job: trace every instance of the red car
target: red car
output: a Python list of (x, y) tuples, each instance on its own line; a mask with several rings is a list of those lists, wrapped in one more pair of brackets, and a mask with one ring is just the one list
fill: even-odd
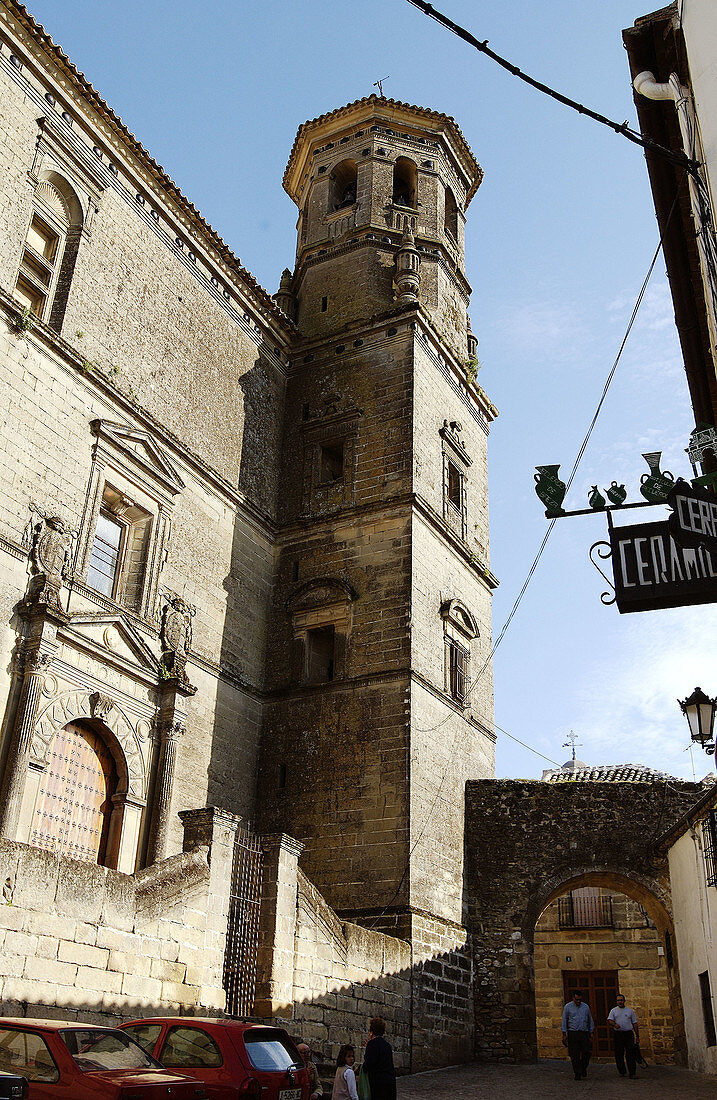
[(293, 1041), (284, 1029), (225, 1019), (189, 1017), (157, 1017), (122, 1024), (120, 1028), (166, 1066), (200, 1078), (205, 1084), (208, 1100), (235, 1100), (244, 1096), (248, 1100), (309, 1100), (309, 1076)]
[(38, 1020), (1, 1017), (0, 1022), (0, 1072), (23, 1075), (29, 1082), (28, 1100), (168, 1100), (198, 1100), (207, 1096), (203, 1083), (194, 1075), (181, 1075), (166, 1070), (123, 1032), (105, 1027)]

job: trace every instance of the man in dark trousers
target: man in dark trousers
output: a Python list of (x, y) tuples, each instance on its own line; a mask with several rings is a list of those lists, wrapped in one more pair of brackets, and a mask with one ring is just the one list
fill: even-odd
[(576, 1080), (587, 1077), (587, 1069), (590, 1060), (592, 1037), (594, 1029), (594, 1023), (589, 1007), (582, 1000), (582, 992), (575, 990), (570, 1001), (564, 1007), (561, 1024), (563, 1043), (567, 1048)]
[[(639, 1042), (639, 1029), (636, 1015), (632, 1009), (627, 1007), (624, 995), (617, 993), (616, 1006), (609, 1012), (608, 1021), (613, 1027), (613, 1040), (616, 1065), (619, 1073), (623, 1077), (628, 1071), (630, 1079), (636, 1077), (636, 1063), (635, 1044)], [(625, 1064), (627, 1060), (627, 1072)]]
[(371, 1100), (396, 1100), (396, 1080), (392, 1048), (384, 1037), (385, 1029), (385, 1023), (382, 1018), (376, 1017), (370, 1021), (369, 1039), (365, 1048), (363, 1066), (368, 1075), (371, 1091)]

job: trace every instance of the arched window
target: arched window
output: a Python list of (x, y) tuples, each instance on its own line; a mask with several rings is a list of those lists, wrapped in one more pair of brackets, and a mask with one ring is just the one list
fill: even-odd
[(64, 178), (55, 172), (48, 172), (40, 181), (36, 189), (30, 222), (26, 235), (14, 296), (26, 308), (58, 331), (61, 327), (78, 249), (83, 220), (82, 209), (76, 194)]
[(416, 207), (417, 182), (417, 168), (413, 161), (405, 157), (398, 157), (395, 163), (393, 171), (393, 189), (392, 200), (394, 204), (414, 208)]
[(329, 213), (355, 204), (357, 197), (357, 164), (352, 160), (345, 160), (335, 166), (330, 177), (329, 202)]
[(108, 855), (108, 843), (114, 796), (118, 785), (117, 767), (107, 741), (91, 722), (77, 721), (60, 728), (54, 736), (40, 784), (30, 834), (30, 844), (70, 858), (86, 862), (106, 864)]
[(445, 193), (444, 226), (447, 233), (451, 236), (454, 241), (458, 242), (458, 208), (455, 197), (450, 188), (446, 188)]

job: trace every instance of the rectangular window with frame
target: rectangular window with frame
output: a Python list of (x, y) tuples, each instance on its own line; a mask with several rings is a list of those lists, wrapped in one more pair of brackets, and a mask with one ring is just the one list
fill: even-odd
[(702, 839), (707, 885), (712, 886), (717, 886), (717, 811), (711, 810), (703, 822), (702, 829)]
[(706, 1046), (711, 1047), (717, 1045), (717, 1038), (712, 1001), (710, 980), (708, 971), (698, 974), (705, 1032)]
[(15, 292), (15, 297), (41, 319), (46, 319), (48, 304), (55, 281), (57, 262), (61, 253), (62, 237), (43, 219), (34, 212), (27, 234)]
[(87, 583), (94, 590), (135, 610), (140, 608), (152, 520), (151, 514), (127, 499), (119, 492), (106, 484), (102, 498), (102, 507), (98, 516), (88, 564)]
[(320, 683), (329, 682), (334, 679), (335, 639), (335, 627), (330, 625), (309, 629), (306, 635), (305, 670), (305, 683)]
[(467, 700), (469, 691), (468, 670), (468, 662), (469, 656), (468, 651), (451, 638), (446, 638), (446, 645), (447, 687), (452, 698), (463, 705)]
[(108, 513), (102, 512), (98, 517), (94, 540), (91, 551), (87, 577), (89, 586), (104, 595), (112, 598), (115, 593), (122, 553), (125, 531), (125, 525)]

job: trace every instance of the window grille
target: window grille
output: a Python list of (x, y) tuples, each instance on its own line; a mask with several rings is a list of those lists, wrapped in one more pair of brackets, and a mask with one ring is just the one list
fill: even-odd
[(466, 703), (469, 685), (468, 678), (468, 652), (452, 639), (448, 639), (446, 643), (447, 650), (449, 691), (452, 697), (461, 703)]
[(259, 837), (247, 830), (238, 829), (235, 842), (223, 976), (223, 986), (227, 995), (226, 1011), (229, 1016), (247, 1016), (252, 1012), (255, 992), (256, 974), (256, 956), (258, 944), (263, 865), (263, 854)]
[(559, 925), (561, 929), (587, 927), (595, 928), (604, 927), (613, 927), (612, 897), (603, 895), (593, 887), (582, 890), (574, 891), (558, 900)]
[(702, 1007), (705, 1030), (706, 1046), (711, 1047), (717, 1045), (717, 1037), (712, 1002), (709, 972), (707, 971), (699, 974), (699, 981)]
[(703, 850), (705, 863), (707, 884), (711, 886), (717, 885), (717, 812), (713, 809), (704, 821), (702, 830)]

